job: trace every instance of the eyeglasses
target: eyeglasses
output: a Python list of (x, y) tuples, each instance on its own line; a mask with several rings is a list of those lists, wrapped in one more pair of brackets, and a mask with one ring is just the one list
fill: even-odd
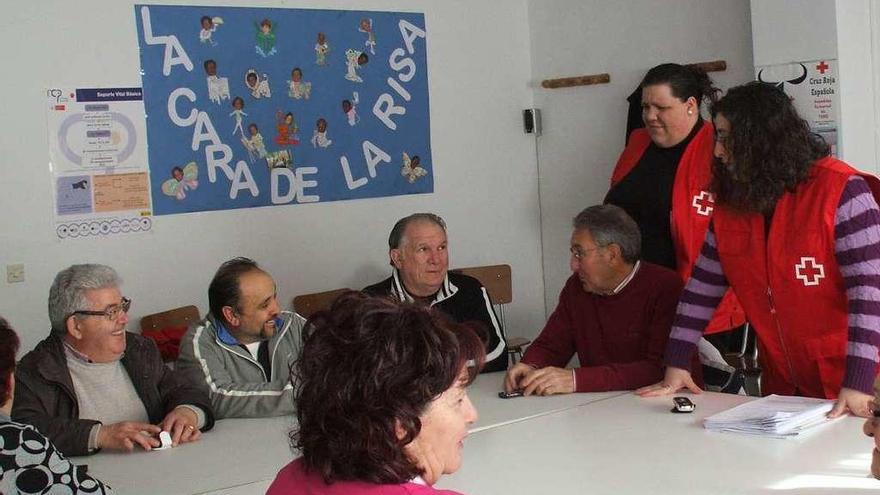
[(580, 261), (586, 257), (587, 253), (606, 247), (607, 246), (595, 246), (597, 247), (586, 249), (582, 249), (575, 247), (570, 247), (570, 252), (571, 256), (575, 258), (576, 260)]
[(103, 316), (110, 321), (115, 321), (123, 313), (128, 313), (131, 306), (132, 300), (126, 297), (123, 297), (120, 304), (114, 305), (103, 311), (83, 310), (74, 311), (71, 315), (102, 316)]

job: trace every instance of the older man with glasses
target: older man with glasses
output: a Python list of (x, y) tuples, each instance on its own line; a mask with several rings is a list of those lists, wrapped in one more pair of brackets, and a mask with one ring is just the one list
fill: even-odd
[[(635, 222), (618, 206), (600, 205), (586, 208), (574, 218), (570, 249), (570, 268), (573, 273), (561, 291), (558, 305), (539, 336), (527, 350), (522, 360), (507, 371), (504, 388), (509, 392), (520, 389), (527, 395), (540, 395), (634, 389), (654, 382), (663, 376), (663, 355), (682, 285), (681, 279), (672, 270), (640, 260), (641, 248), (640, 232)], [(575, 353), (580, 365), (574, 368), (565, 367)]]
[(23, 357), (16, 370), (16, 390), (12, 416), (17, 421), (34, 425), (51, 440), (63, 454), (70, 456), (91, 454), (103, 448), (130, 451), (137, 447), (149, 450), (160, 446), (159, 433), (166, 430), (171, 436), (173, 445), (198, 440), (201, 432), (211, 428), (214, 421), (210, 402), (205, 393), (179, 379), (162, 361), (154, 342), (125, 330), (131, 301), (120, 294), (121, 279), (111, 267), (94, 264), (72, 265), (58, 273), (50, 290), (48, 306), (52, 328), (49, 336)]

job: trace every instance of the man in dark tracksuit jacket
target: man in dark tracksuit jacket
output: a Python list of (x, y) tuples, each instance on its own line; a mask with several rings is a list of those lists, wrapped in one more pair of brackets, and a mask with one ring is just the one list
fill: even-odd
[(486, 347), (486, 361), (483, 372), (507, 370), (506, 341), (487, 291), (476, 279), (462, 274), (448, 273), (448, 260), (446, 226), (441, 217), (430, 213), (417, 213), (399, 220), (394, 226), (389, 237), (389, 243), (391, 263), (394, 268), (392, 275), (383, 281), (362, 289), (366, 294), (390, 296), (400, 300), (420, 302), (438, 309), (454, 320), (461, 323), (476, 323)]

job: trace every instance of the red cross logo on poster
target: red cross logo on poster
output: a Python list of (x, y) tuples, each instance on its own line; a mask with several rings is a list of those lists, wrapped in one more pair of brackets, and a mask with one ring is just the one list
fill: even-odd
[(816, 69), (823, 75), (829, 69), (829, 65), (827, 65), (825, 61), (821, 61), (820, 63), (816, 65)]
[(714, 196), (710, 193), (706, 191), (702, 191), (693, 197), (692, 206), (696, 208), (698, 215), (709, 216), (714, 208)]
[(813, 286), (819, 284), (819, 280), (825, 277), (824, 270), (824, 265), (817, 263), (814, 257), (801, 257), (800, 262), (795, 265), (796, 271), (796, 278), (803, 281), (805, 286)]

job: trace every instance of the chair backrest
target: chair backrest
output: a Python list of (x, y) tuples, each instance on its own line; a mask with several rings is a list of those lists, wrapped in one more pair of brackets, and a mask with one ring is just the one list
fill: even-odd
[(199, 321), (200, 317), (198, 308), (193, 305), (189, 305), (158, 313), (143, 316), (140, 321), (141, 330), (160, 330), (164, 328), (178, 326), (189, 326), (194, 323)]
[(296, 296), (293, 300), (293, 306), (295, 311), (304, 318), (308, 318), (317, 311), (328, 309), (339, 296), (350, 289), (346, 288), (342, 288), (333, 290)]
[(501, 265), (493, 265), (459, 268), (450, 270), (455, 273), (459, 273), (473, 277), (480, 281), (482, 285), (486, 288), (492, 301), (497, 305), (510, 303), (512, 299), (511, 267), (506, 264)]
[[(493, 265), (459, 268), (450, 271), (466, 275), (476, 278), (486, 289), (495, 307), (497, 315), (503, 330), (508, 332), (504, 311), (504, 305), (512, 303), (512, 290), (511, 267), (506, 264)], [(507, 340), (507, 352), (512, 365), (523, 357), (523, 349), (532, 341), (521, 337), (510, 337), (508, 333)]]

